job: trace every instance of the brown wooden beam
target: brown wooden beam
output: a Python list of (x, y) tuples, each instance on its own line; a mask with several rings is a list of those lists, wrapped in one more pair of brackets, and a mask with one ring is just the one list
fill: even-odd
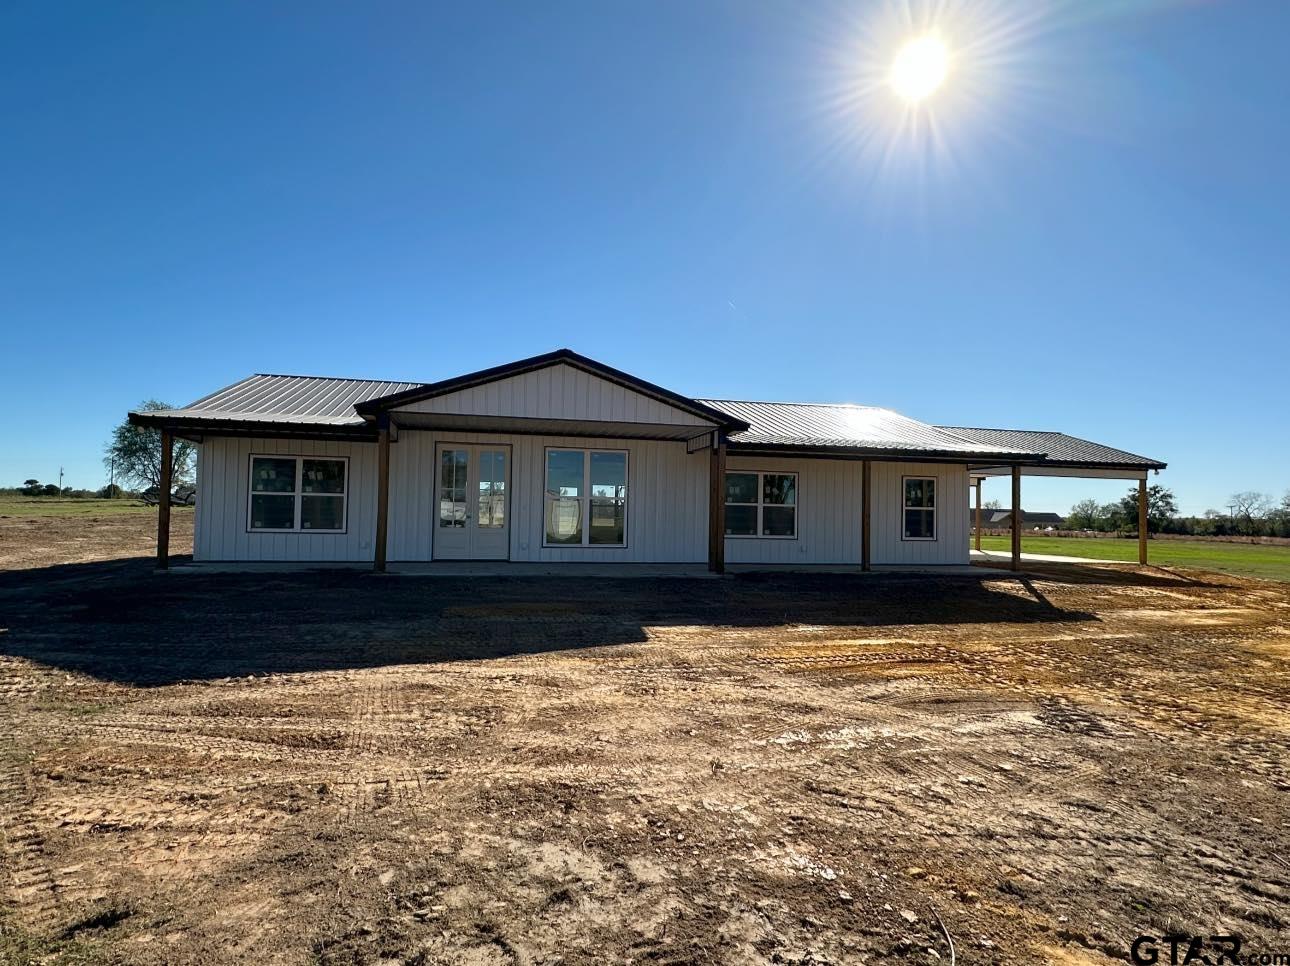
[(711, 451), (709, 525), (709, 569), (716, 573), (724, 573), (725, 559), (725, 481), (727, 448), (725, 439), (721, 437)]
[(983, 480), (978, 478), (976, 482), (975, 527), (975, 548), (978, 552), (981, 551), (982, 542), (981, 538), (982, 522), (982, 490)]
[(1141, 565), (1148, 565), (1148, 531), (1149, 527), (1148, 510), (1148, 487), (1145, 476), (1139, 481), (1138, 500), (1139, 561)]
[(161, 429), (161, 452), (159, 472), (157, 558), (157, 568), (161, 570), (168, 569), (169, 561), (170, 511), (170, 498), (173, 487), (172, 475), (173, 449), (173, 433), (167, 429)]
[(378, 446), (378, 480), (376, 534), (374, 556), (374, 571), (385, 572), (387, 562), (388, 508), (390, 441), (390, 433), (388, 417), (383, 414), (379, 417)]
[(862, 463), (862, 504), (861, 527), (861, 570), (867, 572), (872, 570), (871, 508), (872, 502), (871, 470), (872, 462), (865, 459)]
[(1023, 512), (1021, 508), (1021, 467), (1015, 464), (1012, 468), (1012, 503), (1011, 526), (1011, 569), (1018, 572), (1021, 568), (1021, 533)]

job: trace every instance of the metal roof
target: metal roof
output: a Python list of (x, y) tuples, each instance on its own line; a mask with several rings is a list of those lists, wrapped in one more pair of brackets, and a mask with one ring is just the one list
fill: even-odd
[(837, 453), (909, 459), (919, 457), (961, 459), (989, 466), (993, 462), (1126, 469), (1164, 469), (1165, 463), (1061, 433), (930, 425), (885, 408), (847, 404), (820, 404), (708, 399), (688, 399), (563, 349), (553, 353), (439, 383), (403, 382), (269, 374), (256, 374), (178, 409), (130, 413), (131, 423), (193, 432), (210, 431), (265, 435), (271, 432), (357, 438), (375, 437), (375, 426), (368, 418), (377, 399), (383, 407), (393, 402), (454, 389), (536, 367), (562, 362), (585, 368), (724, 423), (732, 450)]
[(219, 421), (289, 423), (331, 426), (364, 426), (365, 420), (353, 409), (357, 403), (422, 386), (417, 383), (286, 375), (256, 374), (180, 408), (137, 414), (147, 418)]
[(849, 404), (818, 404), (706, 399), (699, 399), (702, 403), (748, 423), (750, 429), (729, 435), (731, 444), (737, 447), (861, 449), (888, 452), (904, 451), (950, 455), (997, 457), (1042, 457), (1043, 450), (968, 439), (947, 430), (915, 420), (889, 409)]
[(1045, 463), (1055, 464), (1070, 463), (1095, 468), (1099, 466), (1123, 468), (1162, 469), (1168, 465), (1156, 460), (1058, 432), (1024, 430), (939, 426), (938, 429), (983, 445), (1025, 448), (1045, 454)]

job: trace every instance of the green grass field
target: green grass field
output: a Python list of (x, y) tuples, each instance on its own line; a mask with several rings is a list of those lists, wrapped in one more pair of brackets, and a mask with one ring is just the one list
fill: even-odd
[[(1278, 546), (1198, 541), (1166, 540), (1152, 540), (1149, 545), (1149, 561), (1156, 565), (1209, 569), (1274, 580), (1290, 581), (1290, 546)], [(1036, 537), (1022, 535), (1022, 552), (1093, 558), (1137, 563), (1138, 544), (1136, 540), (1123, 539)], [(982, 550), (1006, 552), (1011, 548), (1008, 536), (982, 536)]]
[[(156, 507), (148, 507), (139, 500), (126, 498), (113, 500), (99, 499), (80, 499), (60, 497), (30, 497), (17, 494), (0, 494), (0, 516), (29, 517), (65, 517), (128, 514), (156, 514)], [(175, 507), (174, 512), (190, 509)]]

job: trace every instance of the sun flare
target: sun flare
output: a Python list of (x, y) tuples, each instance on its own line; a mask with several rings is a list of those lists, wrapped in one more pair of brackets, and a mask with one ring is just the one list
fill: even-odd
[(933, 34), (908, 41), (899, 51), (891, 68), (889, 79), (892, 87), (898, 96), (912, 104), (922, 101), (934, 93), (944, 82), (949, 70), (949, 54), (944, 42)]

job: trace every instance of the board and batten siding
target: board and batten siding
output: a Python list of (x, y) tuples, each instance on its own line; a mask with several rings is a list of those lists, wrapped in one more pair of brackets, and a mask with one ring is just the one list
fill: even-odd
[[(432, 542), (437, 519), (435, 444), (509, 445), (511, 449), (510, 488), (510, 560), (537, 562), (566, 562), (699, 563), (707, 561), (708, 452), (688, 454), (684, 442), (532, 435), (484, 434), (449, 431), (402, 431), (391, 449), (389, 560), (417, 561), (432, 559)], [(545, 449), (550, 448), (627, 450), (628, 456), (627, 547), (544, 547)]]
[[(510, 560), (541, 562), (703, 563), (707, 558), (708, 476), (710, 463), (707, 451), (689, 454), (683, 442), (403, 430), (391, 448), (389, 559), (396, 562), (432, 560), (432, 541), (437, 518), (435, 443), (508, 444), (511, 448), (510, 508)], [(198, 497), (195, 517), (194, 560), (202, 561), (367, 562), (373, 559), (377, 478), (377, 447), (370, 443), (208, 437), (198, 448)], [(960, 464), (873, 463), (872, 542), (874, 564), (949, 565), (968, 563), (968, 473)], [(730, 456), (728, 470), (798, 473), (797, 539), (726, 538), (726, 560), (733, 564), (858, 564), (860, 560), (861, 465), (859, 461)], [(543, 547), (546, 447), (626, 450), (629, 454), (628, 542), (626, 547)], [(347, 528), (345, 533), (247, 532), (250, 461), (252, 454), (349, 457)], [(929, 476), (937, 479), (937, 540), (903, 541), (902, 477)]]
[(464, 414), (486, 416), (537, 417), (552, 419), (704, 426), (712, 425), (685, 411), (572, 366), (559, 364), (408, 404), (398, 409), (409, 412)]
[(861, 521), (862, 465), (859, 461), (811, 459), (738, 457), (732, 455), (727, 458), (727, 471), (797, 473), (797, 538), (727, 537), (725, 544), (726, 562), (733, 564), (859, 564), (861, 557)]
[[(874, 565), (961, 565), (969, 563), (969, 481), (966, 465), (919, 463), (874, 463), (872, 465), (871, 543)], [(936, 478), (936, 539), (929, 541), (903, 541), (903, 478), (908, 476)]]
[[(198, 447), (198, 493), (194, 525), (194, 559), (198, 561), (227, 561), (348, 562), (373, 560), (376, 510), (377, 450), (375, 443), (329, 442), (266, 438), (207, 437)], [(248, 531), (248, 504), (251, 455), (349, 457), (347, 487), (347, 527), (345, 533)]]

